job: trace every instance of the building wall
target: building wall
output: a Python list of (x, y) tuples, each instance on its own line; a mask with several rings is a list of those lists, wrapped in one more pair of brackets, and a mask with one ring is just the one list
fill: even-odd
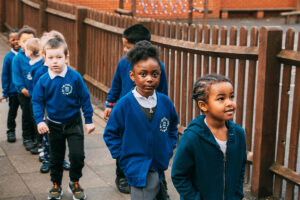
[[(136, 0), (137, 4), (136, 6), (137, 10), (136, 15), (142, 17), (147, 17), (163, 19), (188, 19), (188, 0)], [(209, 2), (208, 8), (214, 12), (208, 15), (211, 18), (217, 18), (221, 17), (220, 15), (222, 9), (244, 9), (261, 9), (268, 8), (266, 9), (275, 8), (296, 8), (297, 0), (208, 0)], [(85, 6), (104, 11), (112, 12), (119, 7), (119, 0), (59, 0), (61, 1), (75, 4)], [(194, 0), (194, 7), (202, 9), (203, 7), (204, 0)], [(124, 0), (124, 9), (131, 10), (131, 0)], [(204, 16), (198, 12), (194, 12), (193, 15), (194, 18), (201, 18)]]

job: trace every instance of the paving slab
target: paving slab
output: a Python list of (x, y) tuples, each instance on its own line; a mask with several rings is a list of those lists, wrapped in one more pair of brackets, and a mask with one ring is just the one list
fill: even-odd
[(31, 194), (28, 188), (24, 183), (21, 177), (17, 174), (11, 174), (9, 175), (2, 175), (0, 178), (0, 199), (2, 199), (12, 197), (26, 196), (30, 196)]
[(12, 165), (7, 157), (0, 157), (0, 164), (1, 168), (0, 173), (0, 179), (1, 177), (1, 176), (5, 175), (9, 175), (17, 173), (16, 172), (16, 171), (13, 165)]

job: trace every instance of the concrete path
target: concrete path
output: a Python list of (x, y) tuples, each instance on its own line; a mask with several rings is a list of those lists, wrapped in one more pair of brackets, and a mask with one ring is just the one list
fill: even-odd
[[(39, 171), (41, 164), (38, 159), (38, 155), (33, 155), (25, 149), (22, 143), (21, 130), (21, 110), (19, 109), (17, 120), (17, 128), (16, 132), (17, 138), (17, 143), (8, 143), (6, 140), (6, 125), (8, 106), (7, 101), (0, 103), (0, 200), (46, 200), (48, 192), (52, 185), (49, 174), (43, 174)], [(103, 140), (103, 133), (106, 122), (101, 117), (102, 111), (95, 107), (94, 121), (96, 126), (96, 131), (89, 135), (85, 134), (85, 154), (86, 152), (85, 166), (83, 170), (83, 176), (80, 181), (87, 194), (88, 200), (123, 200), (130, 199), (130, 195), (121, 194), (116, 188), (114, 183), (115, 177), (115, 160), (111, 156)], [(4, 57), (10, 49), (6, 43), (6, 38), (0, 34), (0, 70), (2, 73), (2, 65)], [(63, 192), (64, 190), (63, 200), (71, 200), (72, 196), (67, 190), (68, 181), (69, 181), (68, 171), (64, 171), (63, 184)], [(170, 169), (166, 173), (169, 188), (169, 192), (172, 200), (179, 199), (178, 195), (173, 186), (170, 179)], [(0, 89), (1, 97), (3, 92)]]

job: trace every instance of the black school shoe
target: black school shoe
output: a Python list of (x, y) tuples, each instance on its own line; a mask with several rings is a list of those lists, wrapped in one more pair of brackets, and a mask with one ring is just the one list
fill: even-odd
[(10, 143), (16, 142), (16, 137), (15, 132), (8, 132), (7, 135), (7, 141)]
[(28, 151), (33, 148), (34, 148), (36, 144), (31, 140), (24, 140), (23, 142), (23, 146), (24, 145), (26, 150)]
[(117, 176), (115, 180), (116, 185), (118, 189), (121, 193), (129, 194), (130, 192), (130, 185), (128, 183), (126, 178), (124, 177)]

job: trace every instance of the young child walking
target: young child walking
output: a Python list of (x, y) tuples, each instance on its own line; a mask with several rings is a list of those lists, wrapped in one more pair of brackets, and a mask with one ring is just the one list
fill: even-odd
[(167, 96), (154, 90), (159, 86), (161, 71), (158, 49), (153, 46), (148, 41), (141, 41), (128, 53), (127, 58), (132, 63), (132, 69), (129, 76), (136, 86), (133, 90), (120, 99), (116, 104), (107, 123), (104, 133), (104, 139), (114, 159), (118, 159), (120, 168), (124, 173), (131, 187), (131, 200), (153, 200), (159, 192), (163, 173), (168, 167), (169, 161), (173, 154), (173, 149), (176, 147), (178, 118), (173, 104)]
[(214, 199), (235, 200), (243, 198), (243, 185), (246, 160), (246, 146), (245, 133), (243, 128), (231, 121), (235, 113), (236, 105), (233, 86), (230, 80), (223, 76), (219, 75), (206, 75), (196, 81), (193, 91), (193, 98), (204, 115), (200, 115), (189, 124), (179, 142), (176, 154), (173, 162), (171, 176), (174, 185), (183, 200), (198, 199)]
[(14, 84), (13, 85), (12, 76), (12, 61), (15, 56), (18, 52), (20, 48), (17, 37), (18, 35), (18, 30), (14, 29), (16, 30), (11, 30), (8, 35), (8, 43), (11, 47), (11, 51), (4, 57), (2, 72), (1, 80), (2, 82), (3, 96), (0, 98), (0, 102), (5, 99), (7, 100), (8, 99), (9, 104), (8, 102), (9, 107), (7, 121), (7, 141), (10, 142), (15, 142), (16, 140), (15, 127), (16, 129), (16, 121), (15, 121), (17, 114), (18, 109), (20, 104), (18, 98), (18, 94)]
[(22, 129), (23, 143), (25, 147), (28, 151), (36, 147), (36, 142), (37, 132), (33, 117), (31, 99), (29, 92), (30, 88), (32, 89), (32, 84), (31, 67), (29, 63), (30, 59), (26, 57), (25, 52), (25, 43), (28, 39), (35, 38), (36, 34), (35, 30), (29, 27), (23, 27), (18, 33), (18, 41), (21, 48), (18, 53), (13, 59), (12, 64), (12, 79), (18, 93), (18, 98), (21, 106), (22, 112)]
[[(50, 146), (50, 174), (53, 187), (49, 192), (48, 199), (60, 199), (63, 193), (61, 187), (63, 171), (63, 165), (66, 147), (66, 141), (67, 139), (69, 150), (69, 158), (71, 165), (69, 176), (70, 176), (69, 189), (73, 195), (73, 199), (81, 200), (86, 198), (86, 194), (80, 185), (79, 180), (82, 175), (82, 169), (84, 165), (84, 133), (83, 129), (80, 109), (82, 109), (85, 120), (85, 130), (89, 135), (95, 128), (92, 120), (93, 110), (90, 99), (89, 92), (80, 74), (65, 64), (68, 57), (68, 48), (66, 42), (58, 38), (53, 38), (48, 41), (45, 46), (45, 61), (49, 68), (47, 73), (40, 77), (34, 89), (32, 102), (33, 102), (34, 117), (40, 134), (48, 133)], [(47, 118), (46, 123), (44, 120), (44, 108), (47, 113)], [(60, 102), (59, 107), (57, 102)]]
[[(49, 148), (48, 135), (46, 134), (39, 135), (42, 137), (42, 149), (40, 152), (39, 159), (42, 164), (40, 168), (40, 172), (43, 173), (48, 173), (50, 170), (50, 162), (49, 164), (50, 158), (50, 152)], [(54, 30), (49, 31), (51, 32), (45, 32), (41, 38), (40, 40), (41, 46), (41, 54), (44, 58), (45, 60), (45, 53), (44, 48), (48, 40), (55, 38), (61, 39), (65, 41), (65, 39), (63, 35), (59, 32)], [(48, 66), (45, 65), (47, 64), (43, 62), (38, 68), (38, 66), (32, 70), (33, 84), (33, 89), (40, 77), (48, 71)], [(65, 170), (69, 170), (70, 166), (68, 162), (64, 160), (63, 167)]]
[[(105, 104), (106, 106), (104, 113), (104, 117), (107, 121), (115, 104), (120, 98), (124, 96), (134, 88), (134, 82), (130, 79), (129, 74), (132, 68), (131, 63), (127, 60), (125, 55), (119, 62), (115, 73), (113, 79)], [(123, 50), (126, 55), (130, 49), (132, 49), (137, 42), (144, 40), (150, 41), (151, 37), (151, 33), (144, 25), (140, 24), (135, 24), (125, 29), (122, 36), (122, 40), (124, 48)], [(130, 193), (130, 188), (124, 175), (118, 165), (118, 160), (116, 160), (116, 177), (115, 182), (117, 187), (120, 192), (125, 193)], [(160, 62), (161, 68), (161, 72), (160, 81), (158, 86), (156, 90), (168, 96), (168, 91), (167, 80), (163, 62)]]

